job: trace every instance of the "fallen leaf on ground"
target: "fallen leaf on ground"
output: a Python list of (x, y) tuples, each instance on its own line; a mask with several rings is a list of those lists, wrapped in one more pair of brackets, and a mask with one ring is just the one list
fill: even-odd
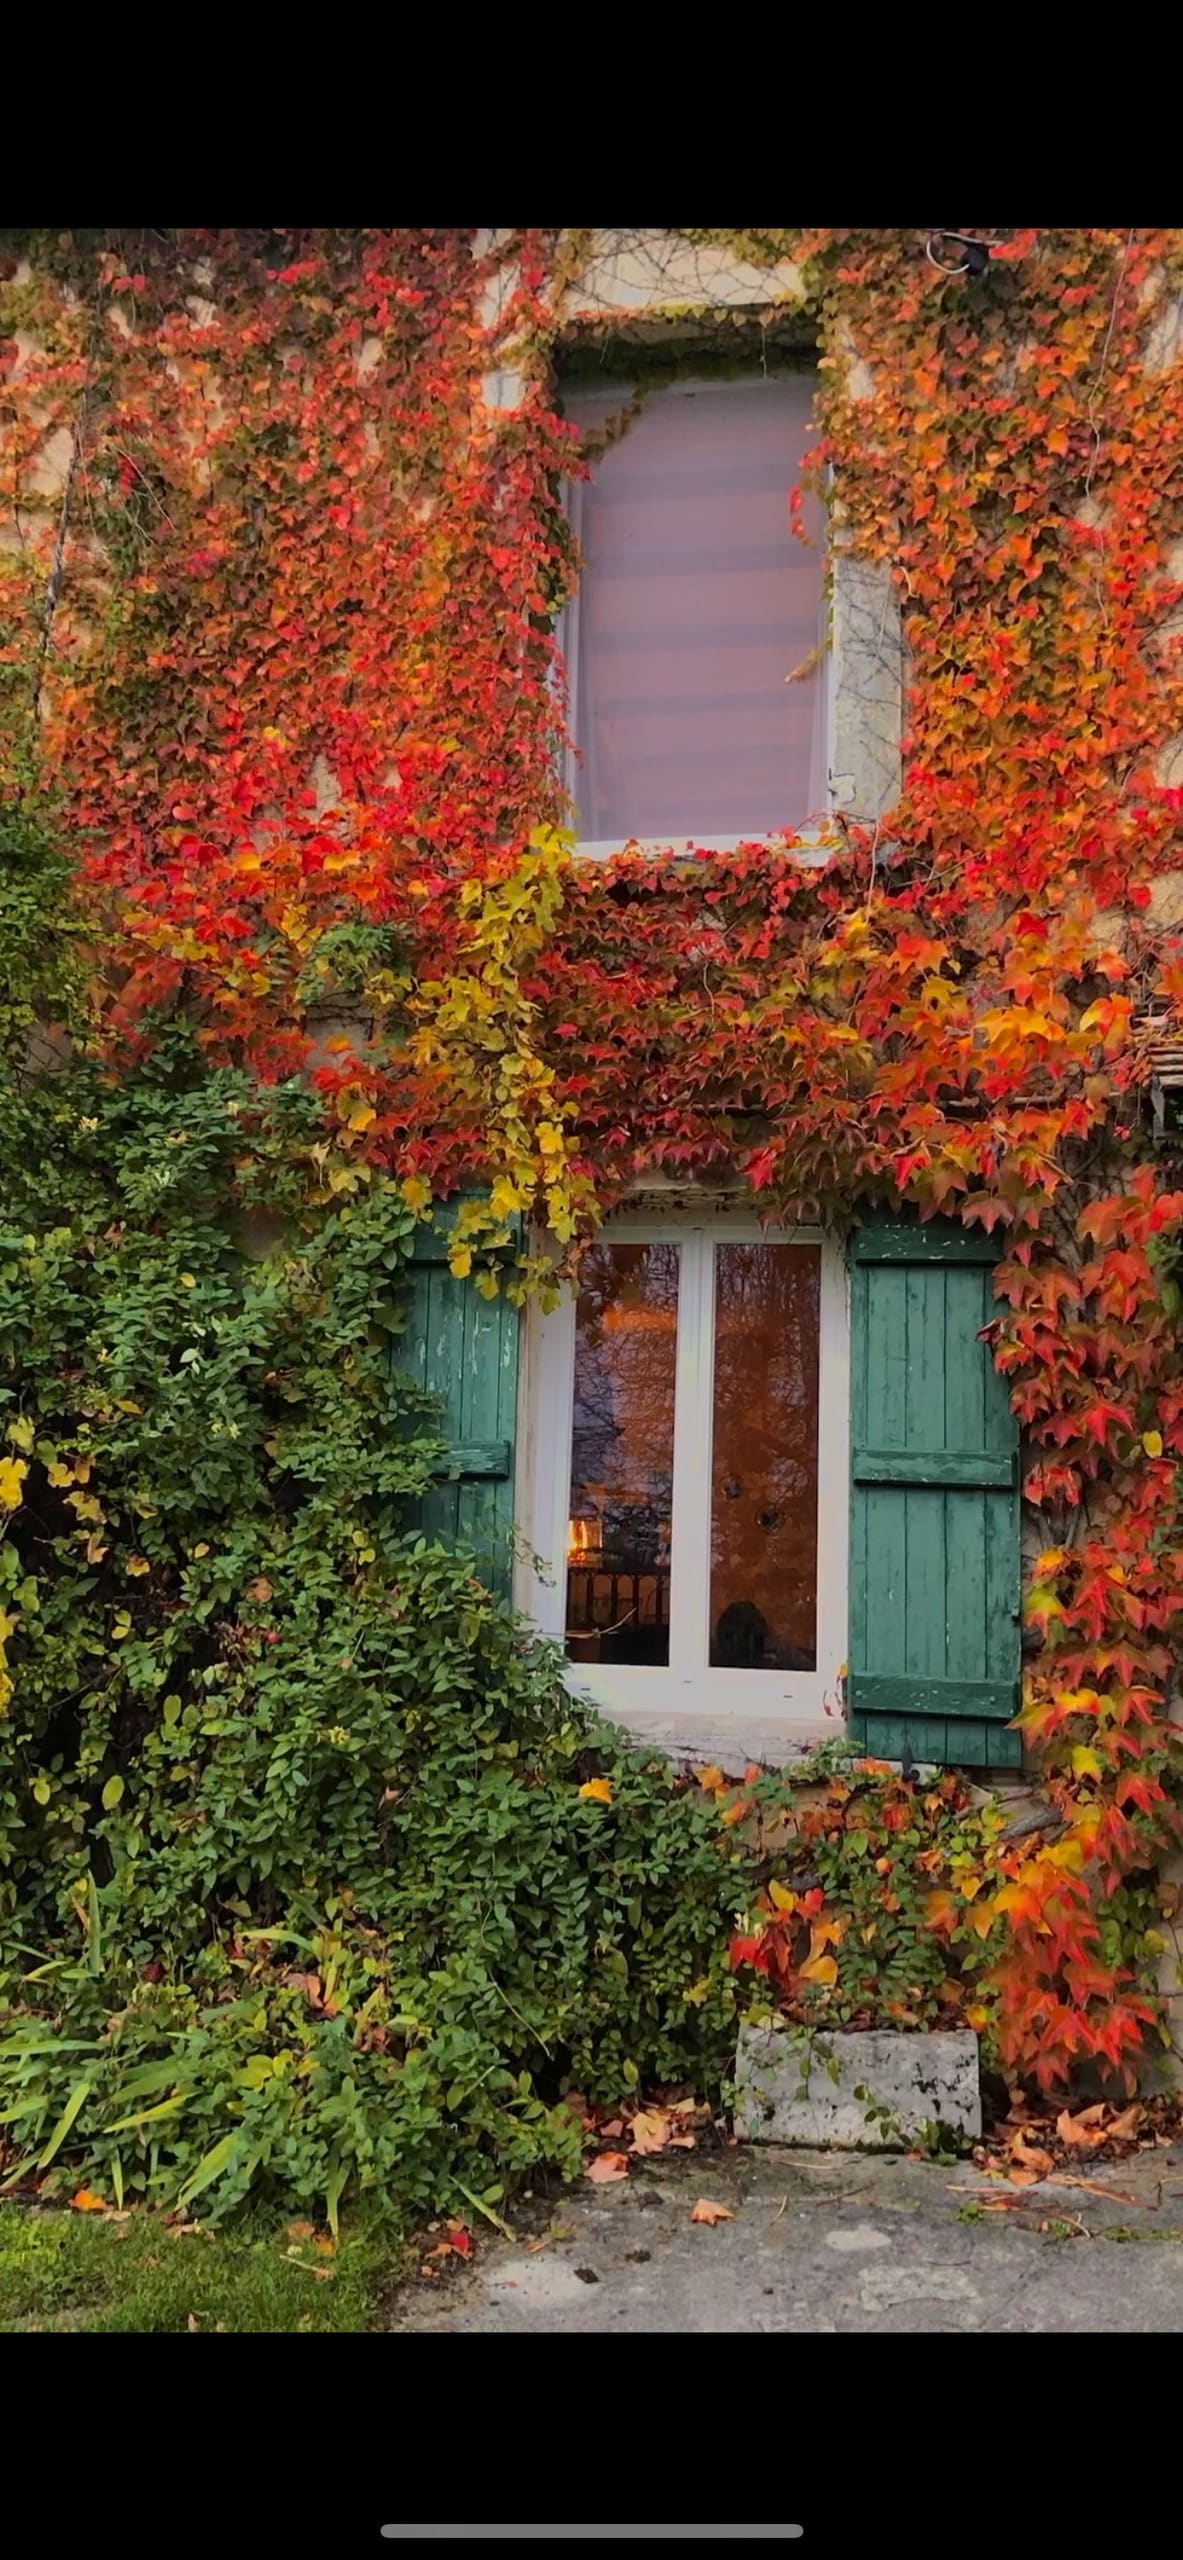
[(736, 2218), (734, 2212), (718, 2203), (701, 2197), (693, 2206), (690, 2216), (691, 2222), (706, 2224), (712, 2226), (722, 2221)]
[(602, 2134), (605, 2139), (611, 2140), (617, 2138), (623, 2134), (624, 2128), (623, 2118), (614, 2117), (600, 2128)]
[(625, 2178), (629, 2175), (628, 2155), (617, 2151), (609, 2151), (597, 2155), (585, 2168), (584, 2174), (587, 2179), (596, 2183), (614, 2182)]
[(1065, 2109), (1056, 2120), (1056, 2135), (1069, 2148), (1093, 2148), (1108, 2138), (1102, 2122), (1105, 2112), (1104, 2104), (1095, 2104), (1074, 2116)]
[(668, 2116), (659, 2110), (645, 2110), (637, 2113), (632, 2120), (630, 2129), (633, 2151), (641, 2155), (652, 2154), (665, 2148), (670, 2139), (670, 2128)]
[(697, 2147), (697, 2137), (691, 2133), (673, 2134), (670, 2138), (670, 2147), (689, 2148)]
[(84, 2187), (78, 2190), (71, 2199), (72, 2208), (83, 2212), (106, 2211), (104, 2199), (88, 2188)]
[(1132, 2138), (1142, 2120), (1144, 2109), (1136, 2102), (1131, 2104), (1113, 2119), (1107, 2129), (1105, 2140), (1124, 2140)]
[(1043, 2176), (1054, 2168), (1053, 2156), (1040, 2146), (1028, 2143), (1021, 2131), (1015, 2135), (1010, 2147), (1010, 2158), (1020, 2168)]
[(606, 1777), (597, 1777), (580, 1786), (578, 1793), (580, 1799), (594, 1801), (607, 1805), (613, 1802), (613, 1790), (611, 1782)]
[(449, 2225), (449, 2242), (454, 2253), (464, 2259), (471, 2257), (474, 2250), (474, 2243), (471, 2233), (462, 2225)]
[(291, 2240), (299, 2242), (310, 2240), (315, 2236), (315, 2226), (310, 2220), (298, 2220), (287, 2224), (287, 2235)]

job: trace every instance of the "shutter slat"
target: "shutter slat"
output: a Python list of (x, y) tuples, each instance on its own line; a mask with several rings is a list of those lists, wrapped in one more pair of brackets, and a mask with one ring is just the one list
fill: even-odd
[(855, 1231), (852, 1241), (852, 1258), (856, 1263), (909, 1264), (942, 1263), (992, 1265), (998, 1258), (998, 1246), (984, 1231), (965, 1229), (957, 1223), (935, 1220), (928, 1222), (871, 1222)]
[(948, 1450), (869, 1450), (856, 1448), (851, 1456), (855, 1483), (943, 1486), (1012, 1487), (1017, 1479), (1017, 1458), (1015, 1452)]
[(918, 1677), (894, 1677), (852, 1672), (849, 1677), (850, 1701), (853, 1707), (895, 1715), (924, 1714), (1009, 1720), (1015, 1712), (1014, 1684), (1010, 1682), (958, 1681), (942, 1678), (927, 1681)]
[(433, 1470), (434, 1476), (455, 1480), (506, 1480), (511, 1472), (511, 1443), (505, 1439), (493, 1442), (460, 1444), (451, 1448)]

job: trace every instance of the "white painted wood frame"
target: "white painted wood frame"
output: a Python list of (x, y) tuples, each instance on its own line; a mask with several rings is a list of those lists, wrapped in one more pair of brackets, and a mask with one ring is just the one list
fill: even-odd
[[(675, 1391), (669, 1666), (568, 1663), (567, 1682), (636, 1735), (697, 1760), (775, 1760), (843, 1730), (842, 1681), (846, 1658), (849, 1491), (849, 1330), (846, 1267), (840, 1247), (814, 1230), (767, 1228), (752, 1214), (691, 1206), (618, 1212), (604, 1232), (604, 1241), (680, 1243)], [(776, 1242), (820, 1245), (817, 1666), (813, 1671), (712, 1667), (709, 1663), (715, 1244)], [(575, 1296), (568, 1290), (553, 1313), (532, 1306), (524, 1320), (516, 1507), (520, 1552), (515, 1593), (517, 1605), (545, 1635), (564, 1639), (575, 1353)]]
[[(826, 778), (826, 806), (821, 811), (802, 812), (802, 824), (791, 850), (806, 864), (820, 864), (830, 857), (839, 838), (829, 819), (835, 805), (833, 778), (836, 721), (835, 656), (831, 641), (831, 607), (824, 585), (818, 639), (822, 691), (823, 767)], [(714, 833), (683, 839), (578, 839), (574, 849), (576, 859), (606, 860), (629, 850), (644, 858), (668, 852), (727, 855), (749, 841), (765, 842), (769, 850), (790, 849), (780, 836), (758, 838)], [(579, 684), (580, 594), (577, 588), (557, 621), (557, 641), (567, 674), (569, 716), (573, 725)], [(563, 482), (565, 509), (577, 542), (582, 540), (584, 482), (573, 480)], [(573, 806), (578, 806), (578, 740), (573, 737), (564, 755), (564, 785)], [(665, 387), (674, 392), (698, 395), (718, 387), (717, 378), (708, 375), (673, 381)], [(623, 406), (634, 393), (631, 383), (612, 384)], [(753, 370), (753, 382), (763, 378)]]

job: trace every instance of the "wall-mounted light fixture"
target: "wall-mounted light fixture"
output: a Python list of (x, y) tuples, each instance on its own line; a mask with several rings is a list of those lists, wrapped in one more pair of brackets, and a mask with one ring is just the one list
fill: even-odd
[(990, 247), (986, 242), (968, 235), (948, 230), (932, 232), (926, 246), (927, 260), (941, 273), (948, 276), (968, 275), (979, 276), (986, 272), (990, 263)]

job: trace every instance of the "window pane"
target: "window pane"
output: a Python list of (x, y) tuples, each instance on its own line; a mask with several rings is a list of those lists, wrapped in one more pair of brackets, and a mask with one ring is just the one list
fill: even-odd
[(679, 1248), (656, 1244), (595, 1245), (584, 1259), (577, 1310), (566, 1623), (568, 1656), (576, 1660), (664, 1665), (669, 1661), (669, 1585)]
[[(811, 438), (812, 376), (795, 375), (658, 390), (581, 487), (581, 539), (585, 564), (572, 683), (581, 840), (763, 834), (802, 824), (824, 806), (823, 683), (819, 672), (788, 682), (821, 639), (823, 560), (820, 542), (804, 546), (790, 531), (789, 496)], [(571, 397), (568, 412), (584, 428), (619, 409), (626, 394)]]
[(816, 1618), (820, 1251), (816, 1246), (728, 1244), (717, 1247), (712, 1481), (711, 1664), (731, 1668), (816, 1669)]

